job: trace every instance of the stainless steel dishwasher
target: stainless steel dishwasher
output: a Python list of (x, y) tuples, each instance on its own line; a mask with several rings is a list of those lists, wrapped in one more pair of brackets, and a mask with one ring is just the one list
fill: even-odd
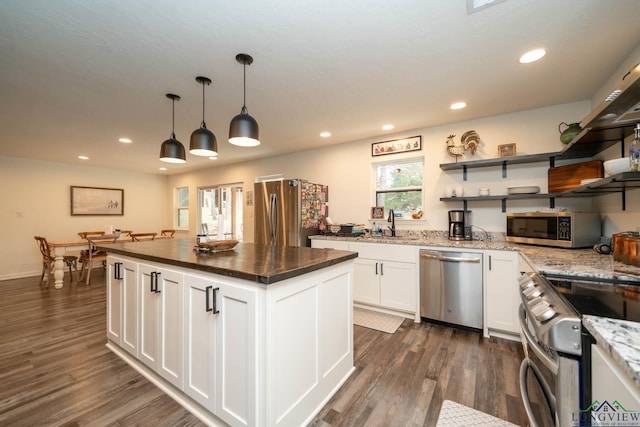
[(420, 250), (420, 305), (421, 317), (467, 327), (479, 329), (483, 328), (483, 290), (482, 267), (482, 253), (476, 253), (430, 250)]

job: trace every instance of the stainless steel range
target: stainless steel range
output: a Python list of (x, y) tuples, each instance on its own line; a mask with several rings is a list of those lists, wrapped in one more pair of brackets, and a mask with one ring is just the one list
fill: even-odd
[[(520, 320), (521, 335), (525, 356), (520, 368), (520, 388), (527, 415), (532, 426), (555, 426), (564, 427), (581, 425), (579, 410), (586, 408), (591, 401), (591, 345), (594, 341), (587, 331), (582, 328), (581, 319), (586, 314), (636, 321), (640, 321), (640, 286), (635, 282), (592, 280), (571, 276), (553, 276), (532, 272), (521, 276), (519, 283), (521, 301)], [(531, 402), (536, 394), (543, 396), (547, 403), (545, 410), (535, 411)]]
[[(577, 312), (557, 295), (550, 283), (538, 273), (530, 273), (521, 277), (519, 285), (522, 302), (520, 309), (520, 323), (522, 343), (525, 356), (520, 369), (520, 389), (527, 414), (531, 425), (548, 426), (573, 426), (572, 416), (580, 410), (580, 358), (582, 353), (581, 336), (581, 318)], [(545, 397), (548, 409), (534, 413), (531, 396), (536, 393)]]

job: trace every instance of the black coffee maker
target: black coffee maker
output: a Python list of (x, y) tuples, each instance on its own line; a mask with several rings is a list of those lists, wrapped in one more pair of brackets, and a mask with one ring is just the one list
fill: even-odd
[(454, 240), (458, 241), (467, 240), (472, 240), (471, 221), (471, 211), (457, 210), (452, 210), (448, 212), (449, 218), (449, 240)]

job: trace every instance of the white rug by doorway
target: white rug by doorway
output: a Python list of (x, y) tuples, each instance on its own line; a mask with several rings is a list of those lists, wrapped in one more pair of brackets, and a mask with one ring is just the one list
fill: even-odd
[(467, 427), (471, 426), (494, 427), (517, 427), (516, 425), (488, 414), (449, 400), (444, 400), (441, 409), (437, 422), (436, 427), (458, 427), (463, 426)]
[(397, 316), (356, 307), (354, 307), (353, 318), (353, 322), (357, 325), (391, 334), (395, 332), (404, 320), (404, 318)]

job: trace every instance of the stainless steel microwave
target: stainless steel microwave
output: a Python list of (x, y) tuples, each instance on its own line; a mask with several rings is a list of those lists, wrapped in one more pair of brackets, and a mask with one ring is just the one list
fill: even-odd
[(601, 231), (601, 222), (599, 213), (571, 212), (523, 212), (519, 213), (511, 212), (506, 215), (507, 225), (506, 240), (511, 242), (568, 248), (576, 248), (591, 247), (600, 241)]

